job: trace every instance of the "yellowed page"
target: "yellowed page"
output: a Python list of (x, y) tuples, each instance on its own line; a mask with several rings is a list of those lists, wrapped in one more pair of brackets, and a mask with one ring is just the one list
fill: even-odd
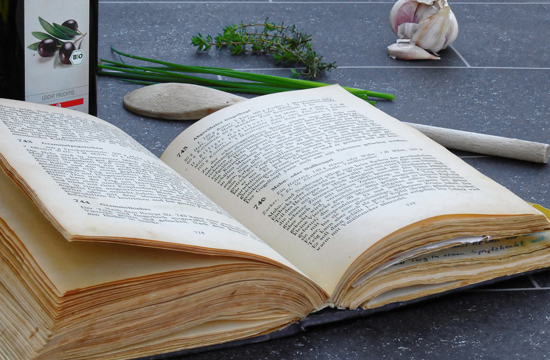
[(346, 270), (357, 257), (377, 241), (405, 226), (430, 217), (449, 214), (533, 214), (537, 212), (518, 197), (486, 177), (425, 136), (337, 86), (290, 92), (256, 98), (224, 109), (194, 124), (173, 141), (161, 158), (321, 286), (330, 294)]
[[(363, 306), (367, 308), (372, 308), (396, 301), (406, 301), (442, 291), (465, 286), (500, 277), (531, 271), (549, 266), (548, 254), (550, 247), (550, 231), (501, 239), (488, 239), (471, 243), (467, 243), (451, 248), (430, 253), (400, 261), (374, 275), (371, 283), (365, 284), (364, 293), (360, 294), (353, 294), (349, 295), (350, 307)], [(483, 271), (478, 270), (483, 266)], [(437, 277), (432, 276), (437, 272)]]
[(190, 184), (134, 140), (116, 127), (94, 117), (74, 111), (24, 102), (0, 99), (0, 164), (19, 184), (60, 232), (68, 239), (131, 243), (161, 248), (180, 249), (209, 254), (233, 254), (267, 259), (292, 267), (288, 262)]
[(104, 359), (110, 356), (133, 358), (248, 337), (275, 330), (305, 316), (324, 302), (327, 296), (306, 278), (291, 270), (249, 259), (193, 254), (186, 252), (107, 243), (69, 242), (53, 227), (20, 189), (0, 169), (0, 274), (2, 278), (0, 316), (3, 327), (0, 337), (0, 352), (8, 347), (27, 354), (26, 358), (57, 359)]
[(142, 277), (165, 272), (221, 265), (246, 261), (232, 258), (192, 254), (184, 252), (114, 244), (79, 242), (70, 243), (61, 235), (24, 194), (1, 170), (0, 172), (0, 220), (8, 224), (10, 229), (18, 238), (43, 272), (47, 274), (57, 290), (62, 294), (69, 291), (137, 277)]

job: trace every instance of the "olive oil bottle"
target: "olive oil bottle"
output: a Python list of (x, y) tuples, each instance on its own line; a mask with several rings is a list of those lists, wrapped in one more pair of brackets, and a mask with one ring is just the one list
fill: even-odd
[(65, 107), (96, 115), (97, 111), (97, 83), (96, 79), (98, 28), (97, 30), (98, 0), (0, 0), (0, 97), (27, 101), (55, 106)]

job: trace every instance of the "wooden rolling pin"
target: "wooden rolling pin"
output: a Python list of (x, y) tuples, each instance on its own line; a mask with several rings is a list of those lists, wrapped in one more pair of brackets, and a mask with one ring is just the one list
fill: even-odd
[[(124, 99), (125, 108), (138, 114), (156, 118), (176, 120), (194, 120), (199, 119), (213, 112), (246, 99), (229, 93), (198, 85), (166, 83), (143, 87), (126, 95)], [(549, 158), (550, 145), (546, 144), (456, 130), (410, 123), (405, 123), (420, 131), (446, 148), (504, 157), (540, 163), (547, 163)]]
[(410, 126), (418, 130), (443, 146), (450, 149), (460, 150), (482, 154), (498, 156), (539, 163), (547, 163), (550, 155), (550, 145), (542, 143), (526, 141), (522, 140), (470, 132), (404, 122)]

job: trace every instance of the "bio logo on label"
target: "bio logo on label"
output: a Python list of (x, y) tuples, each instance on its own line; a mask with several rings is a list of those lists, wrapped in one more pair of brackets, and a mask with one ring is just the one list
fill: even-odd
[(75, 49), (70, 56), (70, 61), (74, 66), (82, 64), (84, 60), (85, 56), (84, 52), (82, 50), (78, 49)]

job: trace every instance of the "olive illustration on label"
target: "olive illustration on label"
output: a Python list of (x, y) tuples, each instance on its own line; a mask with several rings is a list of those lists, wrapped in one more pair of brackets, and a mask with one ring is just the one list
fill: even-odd
[(59, 60), (64, 64), (71, 64), (70, 57), (74, 50), (76, 49), (74, 43), (70, 42), (66, 42), (60, 47), (59, 52)]
[(40, 56), (45, 57), (49, 57), (54, 56), (57, 50), (57, 42), (53, 39), (51, 38), (47, 38), (39, 42), (37, 51)]
[(73, 51), (81, 48), (82, 42), (87, 34), (80, 31), (78, 27), (78, 22), (73, 19), (66, 20), (60, 25), (56, 23), (50, 23), (40, 17), (37, 18), (44, 31), (33, 31), (32, 35), (40, 41), (34, 43), (28, 46), (28, 49), (36, 51), (40, 57), (50, 57), (55, 56), (54, 63), (54, 68), (58, 61), (63, 64), (71, 64), (70, 58)]
[(71, 20), (67, 20), (61, 24), (64, 26), (71, 29), (75, 31), (78, 31), (78, 24), (75, 20), (69, 19)]

